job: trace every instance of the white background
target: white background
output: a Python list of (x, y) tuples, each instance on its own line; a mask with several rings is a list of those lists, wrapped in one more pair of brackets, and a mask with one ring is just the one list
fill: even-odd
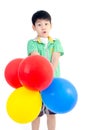
[[(65, 54), (61, 59), (61, 76), (67, 79), (72, 82), (75, 86), (77, 90), (78, 94), (78, 101), (74, 109), (68, 113), (60, 115), (57, 115), (57, 123), (56, 130), (71, 130), (75, 129), (76, 130), (80, 129), (85, 130), (86, 128), (86, 122), (85, 124), (86, 118), (86, 78), (86, 57), (85, 59), (86, 51), (86, 46), (85, 48), (86, 42), (86, 7), (85, 0), (49, 0), (16, 0), (3, 0), (1, 1), (0, 2), (0, 130), (31, 130), (31, 125), (30, 123), (26, 124), (19, 124), (10, 119), (6, 111), (6, 102), (8, 97), (13, 90), (13, 88), (7, 84), (7, 83), (4, 78), (4, 71), (5, 67), (9, 61), (15, 58), (22, 58), (27, 56), (27, 41), (37, 35), (32, 31), (32, 28), (31, 17), (34, 12), (38, 10), (43, 9), (47, 11), (51, 14), (52, 18), (53, 27), (51, 33), (52, 36), (59, 38), (62, 43), (64, 50)], [(47, 130), (46, 121), (46, 116), (45, 116), (41, 118), (41, 121), (40, 130), (43, 129)]]

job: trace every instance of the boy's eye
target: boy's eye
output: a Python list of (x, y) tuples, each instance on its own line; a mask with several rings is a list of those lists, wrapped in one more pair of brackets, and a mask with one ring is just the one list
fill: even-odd
[(45, 25), (48, 25), (48, 23), (45, 23)]
[(38, 24), (38, 26), (41, 26), (41, 24)]

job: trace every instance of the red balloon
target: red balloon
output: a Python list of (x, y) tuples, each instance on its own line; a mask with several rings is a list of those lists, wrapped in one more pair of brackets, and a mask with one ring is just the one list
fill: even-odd
[(18, 72), (19, 76), (19, 79), (22, 84), (28, 88), (33, 90), (37, 90), (40, 91), (45, 89), (49, 86), (52, 81), (53, 77), (53, 71), (52, 67), (50, 63), (47, 59), (42, 56), (38, 55), (32, 55), (34, 56), (29, 56), (27, 57), (20, 63), (19, 68), (19, 74)]
[(19, 80), (18, 75), (18, 69), (20, 62), (24, 59), (22, 58), (17, 58), (15, 59), (14, 59), (7, 64), (4, 72), (5, 78), (8, 84), (15, 88), (18, 88), (22, 86)]

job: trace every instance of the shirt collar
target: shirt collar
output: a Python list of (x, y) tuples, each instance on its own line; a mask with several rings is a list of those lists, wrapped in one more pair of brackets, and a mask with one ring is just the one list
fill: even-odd
[[(52, 37), (48, 36), (48, 39), (50, 43), (53, 43), (54, 41)], [(33, 39), (39, 43), (41, 43), (41, 41), (40, 37), (36, 37), (38, 38)]]

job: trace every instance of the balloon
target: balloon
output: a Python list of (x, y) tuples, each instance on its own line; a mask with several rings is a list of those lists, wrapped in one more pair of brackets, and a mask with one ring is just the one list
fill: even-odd
[(19, 80), (18, 75), (18, 69), (20, 62), (24, 59), (22, 58), (18, 58), (11, 60), (6, 66), (4, 73), (5, 78), (8, 84), (12, 86), (13, 88), (17, 88), (22, 86)]
[(36, 90), (39, 91), (43, 90), (49, 86), (52, 81), (53, 77), (53, 71), (52, 67), (50, 63), (45, 57), (38, 55), (32, 55), (34, 56), (29, 56), (24, 59), (20, 64), (19, 67), (19, 72), (18, 70), (19, 74), (19, 79), (22, 84), (23, 85), (32, 90)]
[(38, 115), (41, 109), (42, 105), (42, 103), (41, 96), (39, 92), (30, 90), (23, 86), (21, 87), (16, 89), (12, 92), (8, 98), (6, 105), (6, 109), (9, 116), (12, 120), (18, 123), (25, 124), (30, 122), (34, 120)]
[(45, 105), (46, 106), (53, 112), (63, 114), (61, 113), (66, 113), (72, 110), (76, 104), (77, 102), (78, 96), (77, 91), (73, 84), (69, 81), (65, 79), (61, 78), (54, 78), (52, 82), (49, 87), (41, 92), (42, 99)]

